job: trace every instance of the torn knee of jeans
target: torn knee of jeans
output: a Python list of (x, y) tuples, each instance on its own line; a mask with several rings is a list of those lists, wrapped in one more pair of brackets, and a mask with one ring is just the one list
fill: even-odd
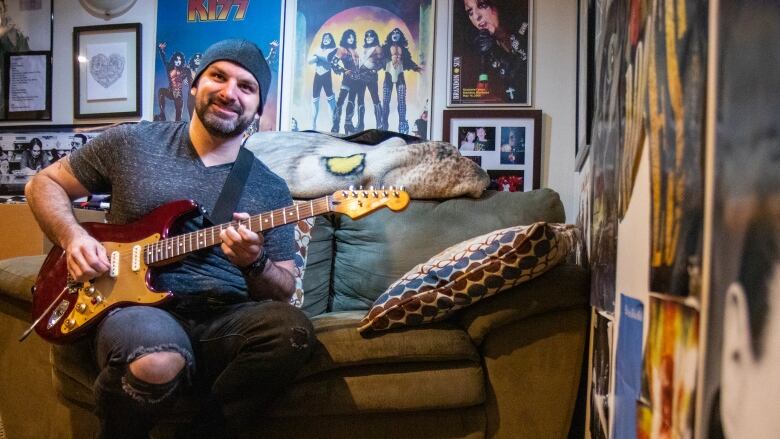
[(138, 402), (144, 404), (157, 404), (167, 399), (175, 392), (182, 380), (182, 375), (186, 373), (185, 368), (176, 375), (176, 377), (167, 383), (159, 384), (148, 383), (138, 378), (128, 369), (121, 380), (122, 386), (122, 390), (133, 399)]
[(127, 361), (128, 364), (145, 355), (160, 352), (174, 352), (180, 354), (185, 360), (185, 368), (190, 368), (193, 363), (193, 358), (191, 352), (173, 343), (164, 344), (148, 347), (144, 346), (140, 347), (135, 350), (128, 356)]
[(299, 350), (303, 349), (308, 348), (309, 344), (309, 330), (305, 328), (301, 327), (293, 327), (290, 339), (291, 346), (295, 349)]

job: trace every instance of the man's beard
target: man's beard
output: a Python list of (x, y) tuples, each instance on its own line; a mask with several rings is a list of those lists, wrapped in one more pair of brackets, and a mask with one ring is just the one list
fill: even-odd
[(237, 103), (231, 106), (223, 105), (236, 113), (239, 117), (234, 120), (227, 120), (217, 116), (208, 110), (215, 101), (219, 104), (219, 100), (215, 95), (207, 96), (205, 105), (197, 106), (195, 110), (205, 129), (213, 136), (223, 138), (230, 138), (235, 137), (243, 133), (252, 123), (254, 119), (253, 115), (246, 117), (242, 113), (241, 105)]

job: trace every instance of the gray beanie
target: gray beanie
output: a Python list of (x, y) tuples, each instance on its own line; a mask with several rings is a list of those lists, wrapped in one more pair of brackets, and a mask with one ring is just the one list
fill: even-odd
[(260, 102), (257, 111), (258, 115), (262, 114), (262, 110), (267, 96), (271, 80), (271, 72), (260, 48), (252, 42), (244, 39), (227, 39), (215, 43), (208, 47), (204, 53), (199, 67), (192, 82), (194, 86), (202, 72), (210, 65), (216, 61), (225, 60), (238, 64), (251, 73), (257, 81), (260, 87)]

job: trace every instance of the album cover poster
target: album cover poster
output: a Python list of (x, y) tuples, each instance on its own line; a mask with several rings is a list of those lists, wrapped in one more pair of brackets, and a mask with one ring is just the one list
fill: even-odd
[(495, 0), (489, 1), (467, 0), (450, 0), (451, 12), (449, 19), (448, 102), (450, 106), (505, 105), (531, 106), (532, 38), (532, 0)]
[(610, 415), (609, 398), (610, 392), (610, 377), (611, 357), (613, 338), (613, 323), (611, 319), (595, 311), (591, 331), (592, 343), (590, 389), (589, 427), (590, 437), (594, 439), (607, 439), (609, 435)]
[(693, 437), (699, 346), (699, 312), (677, 301), (665, 300), (651, 295), (649, 302), (649, 317), (648, 333), (643, 362), (641, 401), (645, 404), (644, 416), (639, 417), (637, 427), (641, 437), (659, 438), (668, 437), (689, 438)]
[(703, 378), (702, 437), (752, 438), (780, 436), (780, 427), (776, 399), (780, 391), (780, 257), (780, 134), (777, 116), (780, 112), (780, 56), (780, 3), (755, 0), (720, 0), (718, 13), (718, 59), (708, 60), (716, 66), (717, 84), (714, 153), (714, 179), (710, 282), (708, 306), (708, 321)]
[(595, 112), (593, 126), (592, 158), (593, 162), (592, 189), (590, 264), (592, 269), (591, 286), (591, 305), (610, 313), (614, 312), (618, 219), (618, 175), (619, 149), (622, 142), (622, 121), (624, 114), (625, 81), (621, 80), (624, 69), (624, 52), (627, 39), (627, 0), (596, 0), (596, 22), (595, 61), (596, 67)]
[(618, 331), (615, 354), (615, 378), (613, 428), (613, 438), (636, 438), (637, 416), (637, 402), (640, 398), (641, 386), (642, 358), (642, 347), (644, 312), (644, 306), (640, 300), (622, 294), (620, 298), (620, 309)]
[[(651, 192), (650, 291), (669, 294), (698, 296), (700, 288), (703, 221), (703, 195), (704, 119), (706, 72), (708, 2), (695, 0), (658, 0), (654, 3), (652, 37), (647, 46), (648, 65), (647, 110), (646, 126), (650, 150)], [(679, 14), (680, 8), (684, 8), (686, 14)]]
[(194, 99), (190, 93), (193, 78), (202, 56), (207, 47), (220, 40), (232, 38), (245, 38), (258, 45), (271, 68), (272, 78), (259, 124), (259, 130), (273, 130), (277, 128), (277, 116), (279, 61), (279, 46), (282, 18), (282, 2), (253, 0), (231, 1), (206, 0), (202, 1), (170, 0), (157, 3), (157, 27), (155, 47), (146, 50), (155, 50), (154, 103), (154, 120), (188, 121), (194, 109)]
[(293, 82), (284, 88), (289, 91), (284, 103), (290, 118), (282, 123), (282, 129), (311, 130), (348, 134), (374, 128), (415, 135), (424, 139), (429, 138), (428, 116), (432, 89), (434, 24), (435, 16), (431, 0), (337, 0), (324, 2), (319, 0), (297, 0), (295, 8), (295, 41), (285, 43), (285, 58), (291, 57), (291, 73), (284, 75)]

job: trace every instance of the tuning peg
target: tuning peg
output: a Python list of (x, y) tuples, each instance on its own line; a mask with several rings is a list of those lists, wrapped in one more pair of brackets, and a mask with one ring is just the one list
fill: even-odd
[(360, 185), (359, 188), (359, 190), (363, 190), (363, 185)]
[(343, 197), (348, 197), (348, 193), (349, 194), (346, 190), (342, 190), (342, 193)]
[(350, 191), (354, 191), (354, 185), (349, 185), (348, 190)]

